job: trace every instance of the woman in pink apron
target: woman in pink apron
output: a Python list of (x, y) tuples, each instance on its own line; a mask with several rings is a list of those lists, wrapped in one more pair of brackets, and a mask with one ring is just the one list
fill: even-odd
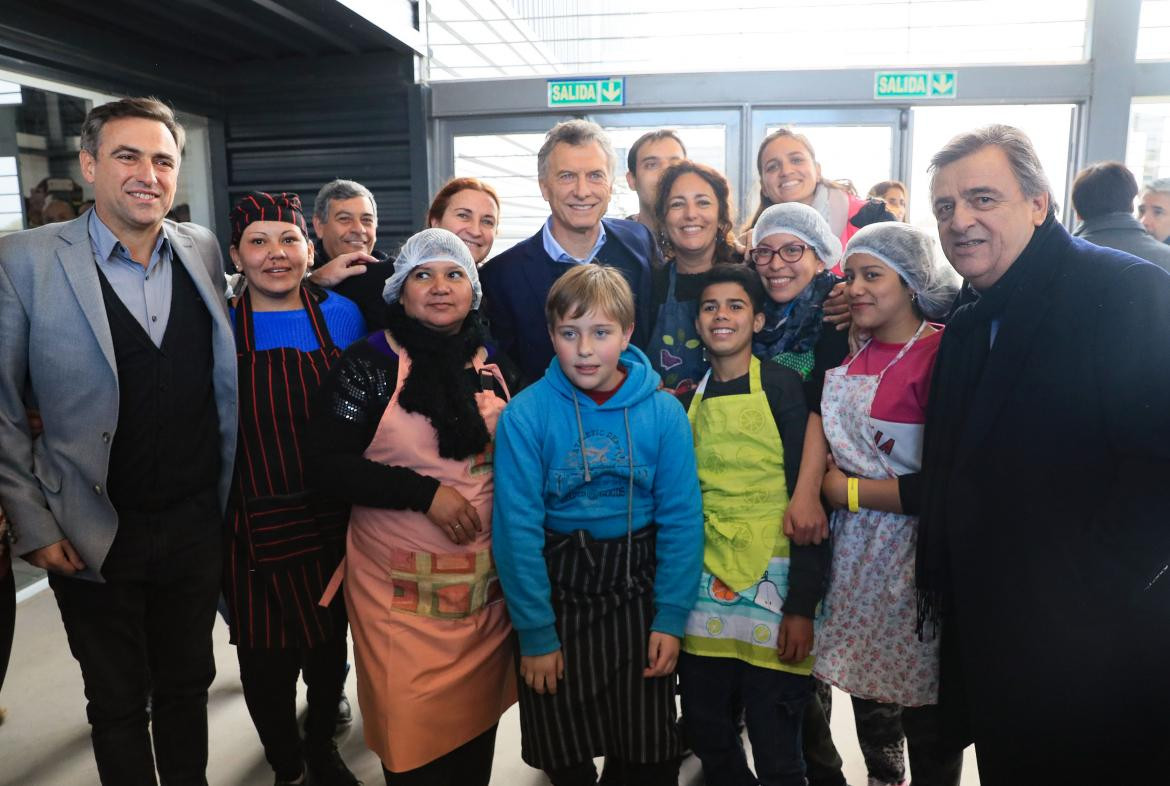
[(406, 241), (385, 288), (387, 327), (346, 351), (322, 391), (312, 437), (312, 464), (318, 484), (352, 503), (345, 562), (321, 601), (328, 604), (342, 577), (354, 643), (359, 699), (367, 745), (382, 759), (387, 784), (475, 785), (489, 783), (497, 720), (516, 698), (511, 630), (491, 557), (492, 439), (496, 422), (510, 390), (499, 367), (488, 361), (484, 332), (475, 309), (480, 299), (478, 273), (464, 242), (445, 229), (427, 229)]
[(809, 422), (802, 472), (825, 470), (822, 492), (835, 509), (831, 522), (833, 557), (825, 603), (827, 612), (816, 641), (814, 675), (852, 695), (858, 734), (872, 784), (905, 784), (904, 748), (907, 738), (915, 786), (958, 786), (963, 752), (943, 745), (934, 712), (938, 699), (938, 640), (919, 641), (915, 632), (916, 612), (914, 570), (917, 529), (915, 483), (921, 466), (922, 436), (930, 377), (942, 332), (926, 320), (946, 314), (958, 288), (953, 269), (936, 259), (932, 240), (918, 229), (899, 223), (879, 223), (858, 231), (843, 255), (846, 289), (855, 328), (869, 337), (857, 353), (826, 374), (822, 395)]

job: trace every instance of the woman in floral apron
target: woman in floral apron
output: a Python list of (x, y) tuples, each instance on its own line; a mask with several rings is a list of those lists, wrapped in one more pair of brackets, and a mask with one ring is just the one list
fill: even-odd
[[(516, 698), (511, 630), (491, 555), (492, 443), (496, 421), (510, 394), (500, 367), (490, 362), (477, 312), (481, 292), (476, 267), (466, 245), (450, 231), (434, 228), (417, 233), (404, 245), (386, 289), (388, 328), (349, 348), (324, 387), (312, 438), (313, 468), (320, 483), (353, 504), (343, 576), (354, 644), (359, 698), (367, 745), (380, 757), (388, 785), (485, 786), (489, 782), (497, 721)], [(322, 601), (327, 604), (343, 574), (340, 570)]]
[(818, 474), (828, 461), (822, 492), (835, 509), (831, 523), (833, 557), (826, 603), (828, 611), (816, 644), (815, 676), (852, 694), (857, 728), (871, 784), (905, 784), (904, 747), (907, 739), (914, 782), (919, 786), (956, 786), (961, 772), (962, 752), (943, 746), (935, 716), (938, 694), (939, 653), (937, 639), (920, 642), (915, 632), (916, 612), (914, 569), (917, 530), (915, 482), (921, 466), (922, 436), (930, 378), (942, 331), (926, 320), (946, 314), (957, 291), (957, 276), (935, 257), (931, 238), (906, 224), (885, 223), (864, 228), (851, 239), (844, 256), (846, 288), (855, 327), (871, 337), (854, 356), (826, 374), (823, 392), (809, 424), (802, 472)]

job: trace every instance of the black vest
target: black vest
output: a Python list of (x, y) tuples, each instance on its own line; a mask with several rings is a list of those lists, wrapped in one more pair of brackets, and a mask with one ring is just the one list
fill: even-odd
[(120, 395), (118, 423), (112, 446), (107, 478), (107, 491), (116, 510), (158, 512), (198, 493), (217, 488), (221, 463), (219, 426), (213, 383), (212, 321), (209, 311), (181, 261), (175, 255), (169, 263), (172, 267), (172, 291), (170, 315), (161, 347), (156, 347), (144, 329), (128, 310), (99, 269), (103, 298), (114, 346)]

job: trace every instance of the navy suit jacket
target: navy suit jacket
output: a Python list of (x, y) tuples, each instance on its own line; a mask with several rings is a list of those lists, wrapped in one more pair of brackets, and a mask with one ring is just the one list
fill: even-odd
[[(494, 258), (481, 269), (480, 277), (484, 295), (482, 311), (489, 321), (491, 334), (499, 350), (504, 352), (518, 365), (528, 382), (535, 381), (543, 375), (554, 354), (544, 311), (548, 293), (556, 279), (569, 270), (572, 265), (552, 260), (544, 249), (542, 228), (536, 234)], [(640, 223), (622, 219), (602, 218), (607, 240), (598, 253), (596, 262), (613, 265), (621, 271), (629, 283), (635, 297), (636, 319), (633, 343), (643, 349), (652, 326), (651, 302), (652, 298), (651, 269), (657, 262), (657, 251), (650, 231)]]

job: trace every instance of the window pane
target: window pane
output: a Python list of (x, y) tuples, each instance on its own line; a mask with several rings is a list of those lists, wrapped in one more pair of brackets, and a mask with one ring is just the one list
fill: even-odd
[(1137, 60), (1170, 60), (1170, 0), (1142, 0), (1136, 56)]
[[(428, 5), (434, 80), (498, 77), (513, 74), (619, 74), (885, 66), (948, 65), (1084, 61), (1088, 0), (887, 0), (878, 3), (859, 0), (739, 0), (715, 5), (706, 0), (597, 0), (588, 4), (561, 0), (513, 0), (509, 3), (473, 4), (455, 0), (434, 0)], [(695, 52), (703, 56), (701, 69), (696, 66)]]
[(1051, 186), (1057, 205), (1057, 216), (1065, 215), (1063, 203), (1067, 189), (1070, 133), (1074, 107), (1070, 104), (1051, 105), (1015, 105), (936, 107), (913, 108), (913, 143), (909, 203), (910, 222), (933, 233), (937, 228), (930, 209), (928, 165), (931, 157), (956, 135), (984, 126), (991, 122), (1007, 124), (1023, 130), (1031, 139)]
[(1170, 177), (1170, 103), (1143, 103), (1135, 102), (1132, 107), (1126, 159), (1126, 164), (1135, 175), (1139, 183), (1146, 183), (1158, 178)]
[(499, 195), (501, 203), (498, 229), (491, 253), (493, 257), (534, 234), (548, 216), (548, 209), (539, 189), (537, 174), (537, 153), (545, 137), (545, 133), (510, 133), (454, 137), (454, 172), (456, 177), (477, 177), (489, 182)]
[(16, 174), (16, 157), (12, 156), (0, 157), (0, 236), (23, 229), (22, 200), (20, 195), (19, 184)]
[(19, 104), (22, 102), (20, 85), (12, 82), (0, 81), (0, 105), (9, 104)]

